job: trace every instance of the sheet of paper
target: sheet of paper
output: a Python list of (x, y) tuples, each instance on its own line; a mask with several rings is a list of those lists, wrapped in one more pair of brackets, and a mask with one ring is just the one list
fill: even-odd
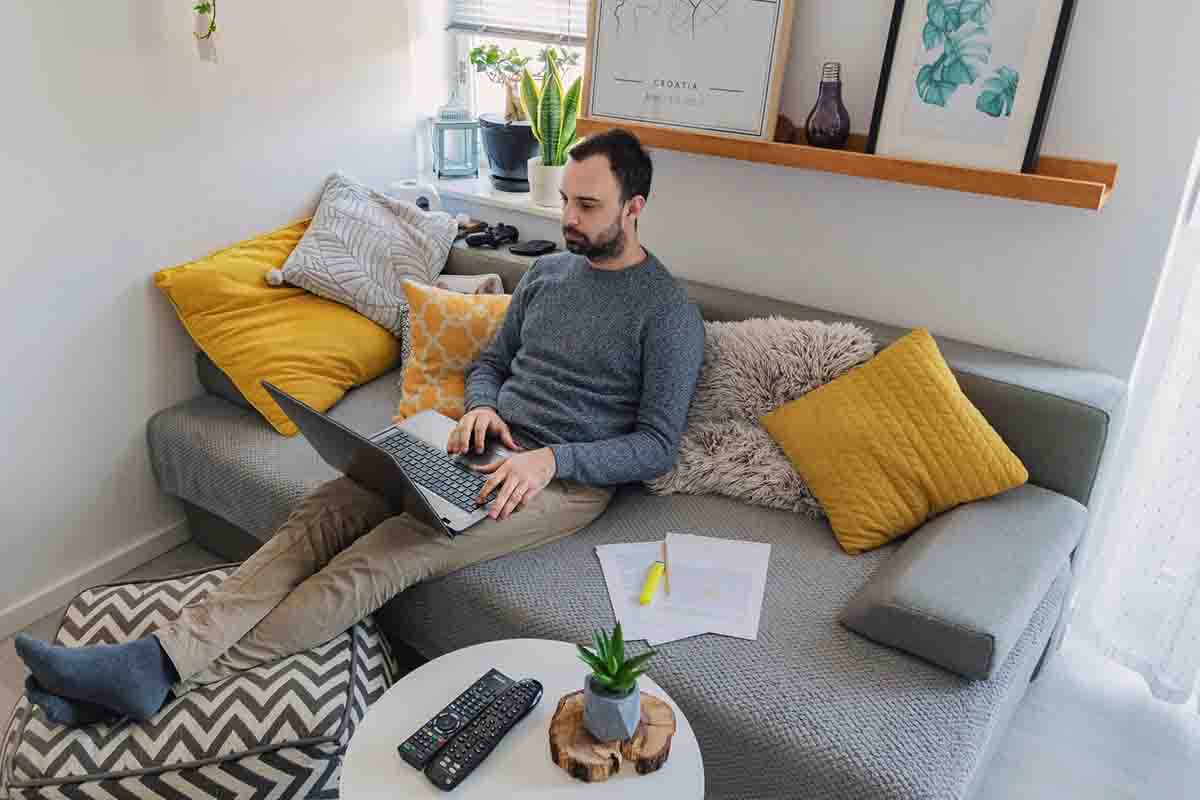
[(715, 633), (750, 639), (757, 637), (770, 553), (770, 544), (700, 536), (673, 532), (666, 537), (667, 565), (671, 583), (671, 592), (664, 596), (660, 611), (678, 621), (692, 620), (695, 625)]
[(665, 586), (661, 584), (653, 602), (645, 607), (640, 605), (639, 598), (646, 574), (655, 561), (663, 559), (663, 541), (596, 546), (596, 550), (601, 564), (615, 617), (621, 622), (625, 640), (643, 639), (652, 646), (705, 633), (707, 629), (696, 621), (692, 615), (678, 616), (669, 612), (664, 613)]

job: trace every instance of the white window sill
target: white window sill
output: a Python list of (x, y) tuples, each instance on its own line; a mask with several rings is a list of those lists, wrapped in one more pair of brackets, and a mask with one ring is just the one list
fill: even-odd
[(446, 178), (432, 181), (441, 197), (446, 197), (491, 207), (528, 214), (557, 222), (560, 218), (560, 209), (556, 207), (546, 207), (537, 205), (532, 201), (530, 192), (516, 193), (500, 191), (493, 187), (486, 173), (476, 178)]

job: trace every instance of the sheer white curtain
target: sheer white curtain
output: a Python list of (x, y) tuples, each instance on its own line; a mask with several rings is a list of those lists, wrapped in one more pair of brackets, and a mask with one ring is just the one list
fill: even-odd
[(1172, 320), (1156, 327), (1153, 316), (1142, 356), (1139, 372), (1153, 373), (1135, 378), (1151, 384), (1139, 407), (1132, 407), (1127, 437), (1131, 436), (1093, 536), (1099, 539), (1086, 558), (1071, 630), (1098, 645), (1105, 654), (1142, 674), (1154, 696), (1171, 703), (1186, 703), (1195, 695), (1200, 667), (1200, 277), (1200, 229), (1180, 227), (1175, 236), (1173, 267), (1181, 271), (1161, 287), (1154, 314), (1166, 313)]
[(1091, 576), (1080, 596), (1076, 616), (1078, 630), (1102, 648), (1108, 655), (1141, 673), (1155, 696), (1170, 702), (1185, 703), (1193, 694), (1200, 665), (1200, 292), (1195, 281), (1178, 338), (1145, 431), (1118, 495), (1109, 503), (1111, 532), (1092, 561)]

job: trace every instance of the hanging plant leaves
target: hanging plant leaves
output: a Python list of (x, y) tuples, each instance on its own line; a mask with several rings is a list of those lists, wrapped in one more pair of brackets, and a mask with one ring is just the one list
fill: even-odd
[(215, 34), (217, 29), (216, 22), (216, 0), (204, 2), (199, 2), (192, 9), (198, 14), (209, 15), (209, 26), (204, 34), (195, 33), (196, 38), (200, 40), (205, 40), (209, 39)]
[(1015, 103), (1015, 97), (1019, 84), (1019, 73), (1005, 65), (997, 70), (996, 74), (984, 83), (985, 88), (977, 99), (976, 105), (978, 110), (993, 117), (1011, 116)]

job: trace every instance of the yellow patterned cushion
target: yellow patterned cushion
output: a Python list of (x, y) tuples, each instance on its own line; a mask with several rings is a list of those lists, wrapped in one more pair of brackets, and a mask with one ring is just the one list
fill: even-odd
[(291, 437), (299, 431), (260, 384), (264, 379), (318, 410), (326, 411), (338, 402), (349, 388), (368, 382), (394, 367), (400, 359), (400, 344), (390, 332), (349, 308), (292, 286), (270, 286), (264, 278), (267, 272), (282, 265), (305, 233), (309, 223), (305, 220), (225, 249), (194, 262), (161, 270), (155, 274), (155, 283), (173, 305), (181, 321), (198, 347), (229, 377), (244, 397), (279, 433)]
[(966, 502), (989, 497), (1023, 484), (1029, 479), (1025, 467), (963, 393), (929, 332), (919, 328), (890, 346), (863, 365), (764, 416), (761, 421), (825, 509), (839, 543), (846, 552), (854, 554), (873, 549), (918, 527), (930, 518)]
[(465, 410), (465, 370), (491, 341), (502, 323), (512, 295), (467, 295), (406, 280), (402, 283), (410, 309), (410, 331), (411, 351), (403, 369), (402, 396), (395, 419), (399, 421), (425, 410), (435, 410), (454, 419), (461, 418)]

